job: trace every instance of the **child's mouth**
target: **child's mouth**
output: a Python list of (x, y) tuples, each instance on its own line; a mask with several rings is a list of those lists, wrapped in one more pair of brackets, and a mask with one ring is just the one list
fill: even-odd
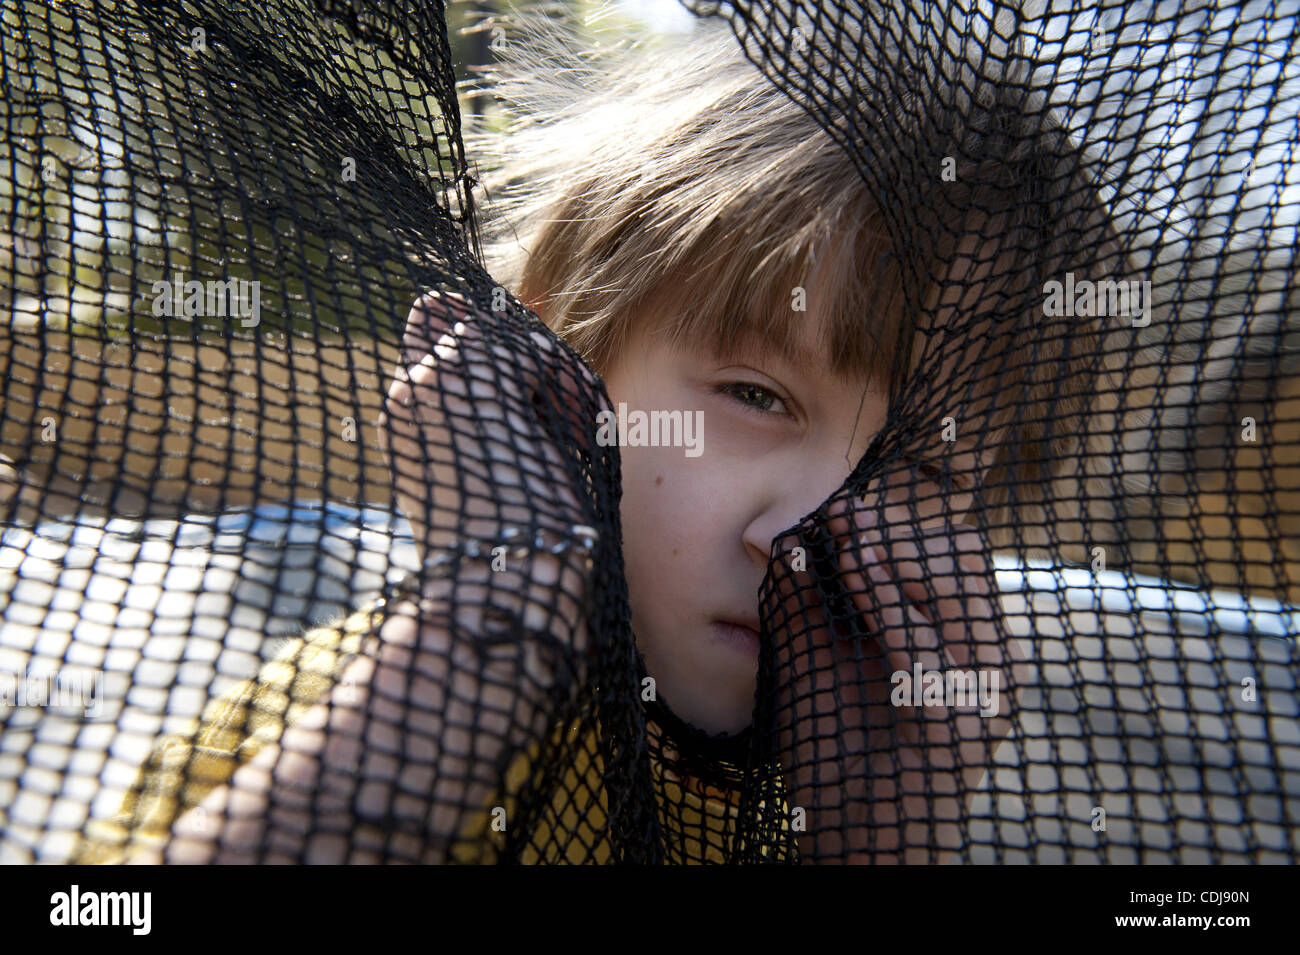
[(760, 634), (754, 629), (748, 626), (728, 621), (715, 621), (710, 625), (714, 635), (719, 641), (731, 646), (757, 659), (760, 647)]

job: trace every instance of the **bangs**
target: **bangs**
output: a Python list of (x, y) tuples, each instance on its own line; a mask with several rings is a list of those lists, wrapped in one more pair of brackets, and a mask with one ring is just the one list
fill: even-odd
[[(678, 349), (704, 348), (717, 355), (743, 351), (773, 355), (790, 364), (826, 370), (837, 375), (865, 379), (868, 384), (892, 390), (903, 364), (905, 305), (898, 268), (888, 240), (866, 216), (852, 229), (814, 241), (765, 253), (761, 241), (749, 241), (755, 231), (734, 231), (732, 241), (701, 242), (696, 267), (678, 270), (655, 291), (653, 306), (636, 311), (659, 315), (658, 330)], [(808, 322), (819, 323), (809, 339), (806, 328)], [(815, 350), (811, 355), (803, 349), (810, 339)]]
[[(729, 28), (721, 24), (669, 45), (605, 49), (595, 57), (577, 38), (540, 22), (535, 38), (547, 56), (526, 56), (527, 44), (510, 44), (489, 86), (515, 117), (499, 130), (476, 128), (466, 136), (484, 162), (485, 265), (601, 373), (623, 351), (634, 328), (650, 320), (678, 346), (724, 352), (743, 345), (801, 364), (875, 382), (891, 382), (898, 371), (904, 308), (899, 274), (874, 199), (854, 164), (803, 107), (781, 93), (735, 44)], [(800, 342), (816, 337), (820, 355), (800, 355)], [(805, 321), (821, 319), (815, 335), (808, 335)]]

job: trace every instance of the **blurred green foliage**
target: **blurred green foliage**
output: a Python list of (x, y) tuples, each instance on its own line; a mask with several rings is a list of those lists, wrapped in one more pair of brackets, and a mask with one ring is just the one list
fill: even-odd
[[(0, 146), (0, 324), (28, 330), (44, 325), (113, 340), (137, 336), (246, 336), (279, 331), (322, 338), (398, 332), (420, 272), (413, 263), (435, 261), (448, 240), (428, 226), (430, 203), (460, 217), (465, 187), (454, 117), (445, 116), (439, 98), (458, 97), (461, 113), (480, 112), (488, 122), (503, 122), (487, 97), (466, 98), (458, 87), (493, 56), (489, 47), (497, 0), (455, 0), (448, 8), (447, 36), (457, 89), (438, 68), (447, 55), (420, 49), (399, 23), (322, 17), (311, 0), (158, 4), (139, 0), (0, 0), (0, 68), (6, 89), (0, 116), (8, 135)], [(256, 330), (222, 318), (167, 319), (153, 315), (153, 282), (175, 279), (260, 281), (263, 319)], [(546, 7), (579, 27), (602, 3), (547, 3)], [(355, 160), (355, 182), (347, 180), (347, 160)]]

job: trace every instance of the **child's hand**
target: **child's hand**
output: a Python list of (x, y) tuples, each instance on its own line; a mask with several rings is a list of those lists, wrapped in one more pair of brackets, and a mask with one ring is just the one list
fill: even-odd
[(384, 451), (394, 475), (398, 505), (411, 523), (422, 561), (433, 550), (467, 537), (494, 540), (505, 527), (538, 525), (562, 530), (573, 524), (594, 525), (598, 518), (587, 488), (579, 488), (573, 461), (566, 464), (560, 444), (591, 450), (597, 413), (604, 407), (594, 375), (541, 331), (528, 332), (499, 316), (473, 311), (466, 302), (448, 293), (430, 292), (416, 302), (409, 315), (403, 345), (405, 365), (398, 366), (379, 425)]
[[(484, 548), (446, 575), (421, 574), (418, 592), (389, 602), (375, 640), (368, 636), (333, 688), (204, 799), (202, 818), (215, 821), (196, 834), (181, 818), (164, 856), (171, 862), (382, 861), (443, 862), (468, 821), (489, 807), (508, 757), (547, 732), (554, 718), (554, 698), (585, 665), (587, 593), (593, 568), (583, 548), (552, 553), (518, 540), (524, 555), (507, 545), (502, 568)], [(490, 548), (512, 526), (550, 541), (575, 539), (574, 524), (596, 531), (587, 540), (615, 539), (595, 505), (618, 499), (608, 486), (607, 460), (592, 445), (603, 390), (578, 359), (543, 333), (526, 331), (518, 321), (472, 311), (467, 304), (443, 293), (420, 298), (410, 313), (404, 345), (412, 365), (398, 369), (379, 428), (394, 475), (399, 506), (412, 524), (422, 561), (471, 538)], [(156, 861), (162, 851), (144, 850), (140, 861)]]
[[(492, 559), (488, 550), (512, 528), (549, 531), (546, 540), (571, 540), (573, 526), (591, 527), (598, 537), (610, 533), (597, 510), (594, 481), (605, 476), (593, 447), (597, 413), (608, 406), (595, 376), (546, 331), (528, 331), (504, 315), (474, 311), (466, 302), (447, 293), (430, 292), (415, 303), (408, 319), (403, 345), (408, 367), (398, 367), (379, 427), (394, 476), (398, 505), (411, 523), (422, 562), (449, 546), (468, 540), (480, 541), (484, 558), (459, 565), (453, 604), (461, 609), (462, 630), (482, 636), (493, 627), (484, 612), (501, 610), (527, 630), (547, 633), (583, 657), (587, 642), (584, 599), (590, 574), (581, 555), (563, 558), (544, 551), (518, 557), (508, 545)], [(382, 632), (387, 644), (410, 648), (434, 645), (416, 634), (418, 615), (408, 614), (391, 618)], [(519, 634), (534, 682), (542, 689), (557, 674)], [(424, 596), (449, 597), (442, 584), (423, 579)], [(502, 684), (520, 692), (519, 679), (508, 679)], [(587, 473), (581, 460), (584, 453), (591, 464)]]
[[(850, 626), (817, 603), (815, 582), (807, 572), (781, 575), (770, 598), (782, 604), (774, 619), (790, 621), (776, 634), (782, 761), (786, 773), (788, 803), (806, 810), (807, 835), (800, 837), (800, 855), (870, 863), (942, 861), (962, 845), (964, 804), (992, 764), (992, 753), (1011, 730), (1014, 693), (1027, 682), (1026, 657), (1013, 638), (1002, 640), (983, 542), (972, 528), (937, 518), (900, 540), (909, 525), (907, 508), (886, 508), (891, 540), (876, 525), (878, 510), (840, 500), (830, 506), (826, 526), (851, 605), (867, 630), (852, 637)], [(996, 672), (995, 715), (982, 716), (979, 706), (911, 705), (910, 685), (918, 662), (924, 672), (968, 671), (978, 687), (979, 670)], [(907, 672), (906, 697), (895, 707), (893, 674)]]

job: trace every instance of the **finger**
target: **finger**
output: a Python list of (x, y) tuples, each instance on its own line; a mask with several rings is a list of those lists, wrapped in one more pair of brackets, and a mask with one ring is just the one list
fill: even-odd
[[(986, 548), (980, 535), (970, 525), (957, 525), (955, 536), (936, 535), (928, 539), (932, 554), (944, 552), (951, 544), (954, 572), (929, 577), (929, 583), (936, 593), (932, 604), (940, 615), (939, 628), (945, 648), (957, 664), (973, 671), (996, 670), (1002, 687), (1013, 691), (1015, 686), (1023, 686), (1028, 680), (1027, 656), (1016, 640), (1006, 633), (999, 621), (996, 588), (990, 567), (984, 555)], [(1009, 716), (1012, 693), (1000, 694), (999, 716)]]
[[(946, 528), (936, 528), (923, 541), (930, 568), (944, 571), (927, 579), (935, 594), (932, 603), (939, 613), (938, 630), (948, 654), (978, 687), (978, 705), (951, 706), (951, 739), (969, 742), (1002, 738), (1010, 729), (1015, 685), (1024, 681), (1023, 675), (1013, 671), (1012, 661), (1025, 656), (1014, 640), (1004, 633), (996, 614), (995, 590), (982, 538), (968, 525), (954, 525), (950, 534)], [(978, 769), (990, 754), (977, 745), (969, 748), (963, 742), (963, 763)]]
[(913, 605), (914, 594), (909, 595), (896, 578), (881, 545), (858, 541), (841, 543), (837, 564), (853, 605), (875, 631), (887, 655), (891, 682), (900, 671), (912, 679), (916, 662), (926, 671), (944, 668), (943, 648), (937, 631), (928, 618)]
[[(949, 668), (937, 630), (910, 604), (905, 601), (882, 605), (878, 612), (882, 623), (881, 638), (889, 663), (891, 684), (901, 687), (903, 704), (898, 707), (904, 715), (915, 718), (919, 716), (913, 702), (919, 693), (914, 687), (919, 665), (923, 681), (928, 673), (941, 673)], [(868, 570), (868, 576), (877, 590), (898, 589), (883, 564), (873, 564)]]
[(452, 293), (430, 293), (418, 300), (408, 321), (407, 345), (412, 353), (406, 364), (415, 364), (432, 350), (442, 366), (456, 365), (466, 381), (455, 391), (472, 399), (475, 404), (488, 406), (482, 415), (495, 419), (500, 417), (495, 407), (516, 408), (527, 416), (539, 416), (550, 435), (565, 444), (576, 442), (590, 452), (594, 445), (596, 411), (610, 406), (596, 375), (547, 328), (530, 329), (524, 339), (524, 329), (502, 319), (493, 322)]
[(413, 304), (408, 314), (402, 342), (402, 364), (409, 365), (416, 363), (425, 355), (432, 352), (443, 335), (459, 321), (467, 318), (474, 312), (467, 300), (458, 292), (434, 289), (422, 294)]
[[(522, 436), (529, 445), (556, 444), (562, 448), (593, 451), (597, 410), (609, 406), (596, 375), (575, 355), (565, 351), (549, 330), (531, 330), (526, 342), (521, 331), (500, 323), (488, 336), (478, 320), (467, 320), (454, 326), (457, 363), (479, 420), (505, 420), (513, 433)], [(565, 473), (562, 458), (554, 457), (561, 470), (544, 476), (552, 482)]]
[(572, 356), (561, 346), (559, 338), (549, 329), (540, 329), (530, 333), (537, 346), (537, 353), (541, 359), (550, 364), (549, 370), (565, 372), (560, 376), (559, 384), (570, 392), (579, 392), (598, 387), (599, 381), (594, 372), (583, 361), (574, 361)]
[(875, 551), (894, 578), (909, 621), (913, 611), (941, 636), (942, 653), (957, 665), (969, 665), (972, 660), (972, 637), (976, 636), (996, 646), (997, 632), (987, 626), (994, 620), (993, 607), (988, 598), (992, 591), (979, 535), (943, 522), (921, 527), (919, 538), (891, 540), (875, 546)]
[(930, 555), (927, 603), (938, 626), (946, 649), (958, 666), (975, 667), (987, 665), (999, 666), (1002, 662), (990, 570), (983, 554), (983, 543), (979, 535), (965, 525), (957, 525), (955, 535), (949, 535), (944, 528), (926, 539), (926, 547)]
[(794, 540), (776, 546), (764, 602), (765, 638), (770, 641), (775, 667), (784, 766), (797, 770), (800, 781), (807, 784), (807, 773), (814, 764), (839, 757), (843, 726), (855, 722), (852, 699), (846, 699), (841, 692), (850, 684), (839, 671), (852, 652), (846, 642), (836, 640), (811, 571), (794, 569)]
[(896, 675), (901, 669), (911, 680), (912, 658), (908, 652), (899, 653), (899, 628), (904, 626), (904, 616), (900, 608), (901, 592), (888, 574), (881, 571), (879, 556), (856, 530), (855, 515), (850, 514), (848, 501), (838, 501), (831, 505), (826, 527), (831, 534), (836, 556), (834, 564), (865, 637), (859, 644), (870, 658), (866, 668), (870, 676), (872, 701), (876, 703), (889, 702), (891, 687), (897, 685)]
[[(475, 309), (458, 293), (434, 290), (420, 297), (412, 307), (403, 341), (403, 366), (409, 371), (416, 366), (434, 369), (438, 374), (427, 379), (439, 389), (476, 402), (489, 402), (488, 413), (495, 416), (492, 405), (502, 404), (504, 395), (517, 396), (524, 391), (510, 379), (523, 379), (525, 371), (520, 365), (520, 356), (527, 357), (527, 347), (503, 348), (487, 340), (508, 332), (503, 320), (495, 320)], [(519, 374), (509, 375), (512, 366), (518, 369)]]
[[(548, 412), (543, 395), (546, 383), (537, 379), (527, 360), (514, 364), (511, 354), (498, 345), (491, 353), (499, 358), (492, 367), (478, 358), (489, 353), (480, 349), (481, 342), (470, 341), (464, 351), (471, 356), (467, 364), (471, 393), (473, 428), (458, 432), (468, 457), (481, 456), (485, 473), (498, 492), (505, 490), (522, 492), (524, 496), (510, 495), (517, 504), (525, 504), (528, 497), (555, 503), (575, 520), (580, 518), (571, 467), (565, 466), (565, 451), (582, 442), (575, 428), (556, 428), (550, 423), (560, 416)], [(576, 409), (582, 404), (575, 399), (569, 404)]]
[[(443, 332), (416, 364), (398, 368), (390, 394), (390, 428), (397, 439), (393, 449), (409, 453), (420, 443), (443, 441), (453, 450), (457, 464), (471, 476), (474, 495), (531, 487), (545, 498), (559, 496), (568, 511), (577, 506), (556, 440), (563, 446), (573, 446), (573, 436), (556, 434), (539, 420), (537, 396), (543, 384), (537, 376), (537, 351), (555, 351), (554, 345), (538, 333), (533, 333), (532, 346), (515, 348), (485, 339), (485, 327), (477, 315), (461, 312), (465, 317), (448, 326), (446, 315), (428, 317), (429, 297), (418, 303), (413, 324)], [(525, 503), (518, 493), (512, 495), (515, 505)], [(510, 329), (492, 327), (508, 337)]]
[(579, 449), (590, 455), (596, 450), (595, 438), (598, 412), (612, 407), (598, 377), (577, 355), (569, 354), (550, 331), (533, 331), (533, 339), (541, 344), (535, 355), (539, 364), (532, 398), (548, 431), (568, 442), (576, 442)]
[(933, 631), (939, 636), (943, 655), (949, 661), (964, 686), (963, 693), (953, 697), (945, 696), (944, 706), (933, 713), (951, 722), (947, 733), (943, 728), (932, 733), (936, 740), (980, 738), (985, 732), (1001, 735), (1006, 731), (1002, 724), (981, 726), (981, 721), (1010, 716), (1011, 696), (1003, 691), (1013, 679), (1004, 653), (992, 602), (985, 596), (990, 590), (986, 563), (978, 552), (979, 536), (962, 531), (951, 537), (941, 530), (937, 533), (932, 530), (920, 541), (920, 546), (906, 545), (897, 548), (915, 564), (923, 562), (931, 572), (925, 579), (926, 594), (920, 593), (919, 584), (904, 585), (904, 591), (917, 586), (910, 596), (932, 608)]

